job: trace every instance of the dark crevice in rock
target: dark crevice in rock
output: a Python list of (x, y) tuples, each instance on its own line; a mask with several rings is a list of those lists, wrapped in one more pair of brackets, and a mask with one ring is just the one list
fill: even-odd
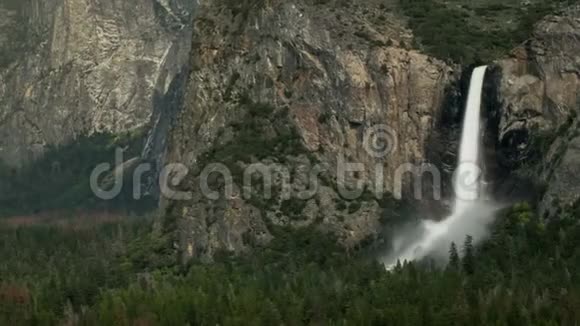
[(531, 203), (537, 202), (541, 198), (542, 188), (538, 181), (517, 171), (520, 167), (530, 161), (531, 157), (530, 149), (531, 137), (529, 130), (525, 128), (513, 129), (500, 136), (500, 124), (502, 116), (507, 114), (500, 109), (505, 106), (500, 97), (500, 87), (502, 79), (506, 77), (499, 65), (491, 65), (488, 70), (483, 95), (483, 104), (485, 127), (483, 143), (484, 153), (484, 178), (487, 184), (487, 193), (497, 202), (512, 202), (527, 201)]

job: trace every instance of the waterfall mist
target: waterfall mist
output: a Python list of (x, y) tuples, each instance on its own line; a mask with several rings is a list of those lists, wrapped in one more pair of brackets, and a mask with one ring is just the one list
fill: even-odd
[(406, 261), (419, 260), (428, 256), (442, 260), (447, 259), (451, 242), (455, 242), (459, 247), (467, 235), (471, 235), (476, 242), (485, 238), (489, 224), (493, 221), (496, 209), (492, 203), (486, 202), (482, 199), (481, 180), (482, 175), (480, 151), (481, 139), (481, 102), (483, 83), (487, 66), (481, 66), (474, 70), (471, 77), (469, 92), (462, 129), (459, 156), (453, 182), (455, 197), (452, 214), (440, 222), (425, 220), (419, 226), (400, 230), (393, 241), (392, 251), (382, 259), (387, 267), (392, 267), (399, 261)]

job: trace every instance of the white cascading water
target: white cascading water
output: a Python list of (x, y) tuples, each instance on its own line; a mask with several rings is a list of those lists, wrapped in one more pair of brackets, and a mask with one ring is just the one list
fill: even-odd
[[(472, 74), (462, 131), (458, 164), (454, 177), (455, 200), (452, 215), (440, 222), (423, 221), (423, 231), (419, 239), (411, 243), (404, 244), (405, 238), (398, 239), (394, 245), (394, 255), (384, 260), (388, 268), (395, 265), (397, 261), (409, 261), (421, 259), (435, 251), (446, 254), (451, 241), (459, 242), (463, 240), (467, 234), (482, 234), (490, 215), (488, 210), (484, 208), (478, 199), (480, 195), (481, 175), (482, 171), (479, 167), (480, 149), (480, 120), (481, 102), (483, 83), (487, 66), (476, 67)], [(482, 214), (483, 209), (487, 212)]]
[(455, 201), (454, 214), (461, 213), (470, 208), (479, 197), (481, 169), (479, 168), (480, 148), (480, 118), (482, 90), (484, 78), (487, 66), (476, 67), (472, 74), (462, 131), (458, 165), (454, 182), (454, 186), (456, 197)]

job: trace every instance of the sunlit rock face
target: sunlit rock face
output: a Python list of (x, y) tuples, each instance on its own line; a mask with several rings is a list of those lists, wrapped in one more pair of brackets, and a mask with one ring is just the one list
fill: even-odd
[(565, 204), (571, 204), (578, 199), (580, 192), (580, 166), (578, 159), (580, 155), (579, 145), (578, 116), (580, 93), (580, 7), (576, 5), (557, 15), (549, 16), (537, 24), (534, 34), (529, 40), (513, 51), (512, 56), (497, 63), (502, 71), (502, 77), (499, 86), (500, 117), (498, 141), (503, 152), (500, 156), (506, 165), (512, 168), (519, 169), (542, 185), (545, 191), (540, 209), (548, 215), (558, 209), (552, 203), (556, 197)]
[[(190, 38), (188, 32), (194, 1), (187, 0), (157, 1), (32, 0), (24, 6), (0, 5), (0, 23), (0, 53), (10, 53), (9, 57), (0, 68), (0, 158), (9, 165), (18, 166), (42, 154), (47, 146), (65, 143), (82, 134), (104, 131), (115, 133), (133, 130), (148, 123), (153, 110), (153, 94), (157, 91), (163, 93), (176, 72), (167, 66), (175, 64), (167, 61), (176, 45), (189, 42)], [(14, 39), (13, 34), (15, 27), (21, 35), (20, 39)]]
[[(206, 151), (237, 139), (230, 126), (244, 118), (241, 102), (269, 103), (278, 112), (287, 112), (288, 124), (295, 127), (307, 152), (297, 157), (273, 157), (270, 161), (289, 162), (291, 167), (301, 164), (325, 163), (336, 172), (339, 156), (350, 162), (362, 163), (365, 171), (357, 176), (368, 185), (374, 184), (376, 163), (384, 167), (384, 185), (391, 192), (395, 184), (395, 171), (404, 163), (419, 164), (427, 159), (425, 155), (430, 136), (440, 117), (446, 89), (456, 78), (456, 73), (445, 63), (408, 48), (411, 43), (411, 35), (396, 17), (380, 9), (379, 5), (363, 1), (323, 4), (313, 4), (309, 1), (264, 1), (263, 5), (250, 8), (230, 1), (204, 1), (199, 9), (200, 15), (194, 22), (191, 70), (182, 109), (169, 136), (167, 161), (182, 162), (189, 167), (195, 166)], [(255, 241), (266, 241), (271, 238), (267, 224), (302, 226), (316, 225), (337, 235), (341, 242), (352, 248), (380, 231), (380, 209), (375, 201), (364, 201), (359, 210), (342, 210), (333, 171), (329, 185), (323, 185), (315, 197), (308, 201), (303, 208), (304, 221), (293, 221), (276, 202), (268, 210), (261, 210), (241, 198), (224, 198), (212, 203), (195, 191), (191, 201), (168, 202), (168, 215), (179, 222), (179, 247), (186, 256), (210, 256), (219, 249), (242, 251)], [(389, 126), (396, 141), (395, 148), (386, 156), (377, 158), (369, 154), (363, 145), (364, 135), (375, 125)], [(192, 173), (182, 184), (186, 189), (197, 189), (196, 174)], [(265, 128), (264, 137), (276, 132), (275, 128)]]

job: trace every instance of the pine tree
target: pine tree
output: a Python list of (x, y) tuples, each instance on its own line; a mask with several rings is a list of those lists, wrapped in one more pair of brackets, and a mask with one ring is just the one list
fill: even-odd
[(463, 269), (466, 274), (470, 275), (474, 273), (475, 269), (475, 261), (473, 243), (473, 237), (469, 235), (467, 235), (464, 242), (463, 251), (464, 256), (463, 259)]
[(459, 256), (455, 242), (452, 242), (450, 246), (449, 253), (449, 267), (450, 267), (457, 270), (459, 268), (460, 260)]
[(400, 273), (402, 271), (403, 267), (400, 260), (398, 258), (397, 261), (396, 265), (394, 269), (395, 272)]

